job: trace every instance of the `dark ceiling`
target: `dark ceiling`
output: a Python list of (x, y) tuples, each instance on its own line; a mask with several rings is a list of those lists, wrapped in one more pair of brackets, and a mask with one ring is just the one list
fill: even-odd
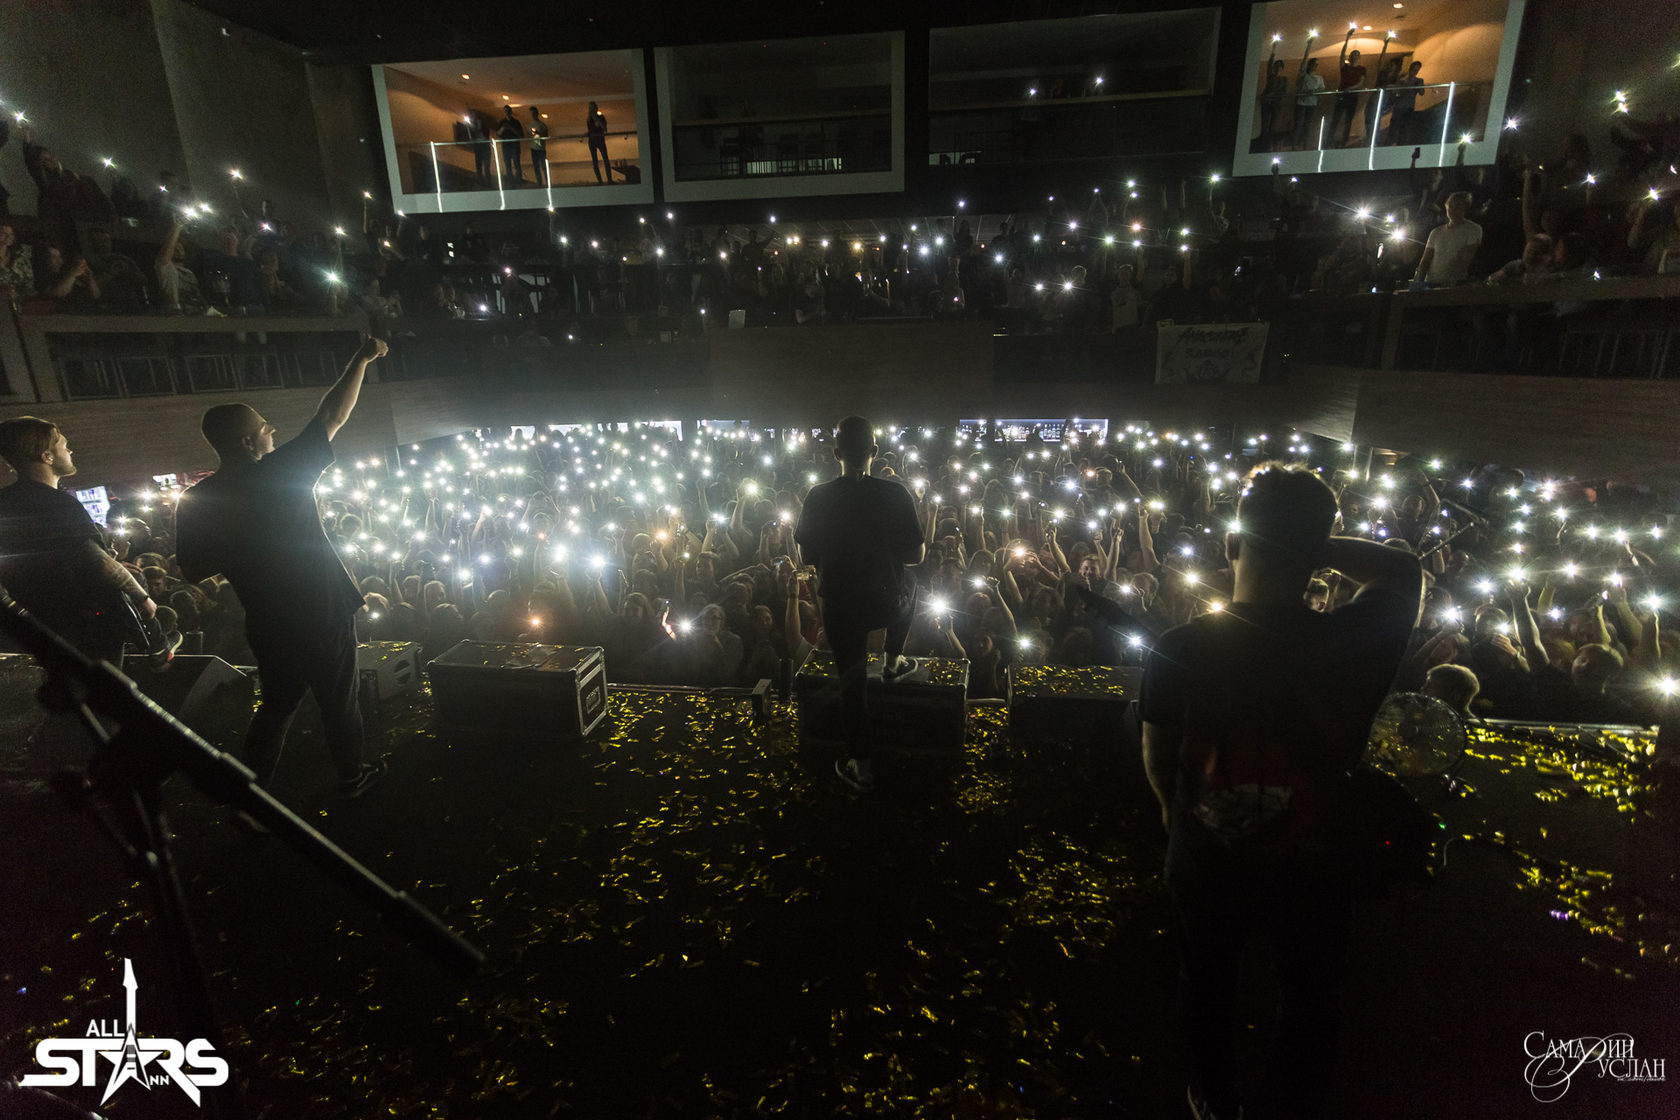
[(201, 9), (299, 47), (321, 62), (386, 62), (564, 52), (925, 28), (1197, 7), (1195, 2), (1106, 0), (972, 0), (961, 4), (923, 0), (889, 4), (832, 0), (734, 0), (730, 2), (661, 3), (639, 0), (587, 5), (541, 0), (503, 0), (481, 5), (452, 0), (335, 0), (188, 0)]

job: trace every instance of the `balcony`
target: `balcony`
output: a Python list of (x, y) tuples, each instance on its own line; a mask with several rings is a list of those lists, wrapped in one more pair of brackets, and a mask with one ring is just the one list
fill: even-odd
[(968, 104), (930, 111), (928, 161), (930, 165), (1075, 163), (1144, 155), (1161, 156), (1204, 151), (1209, 89), (1107, 95), (1054, 100), (1037, 98)]
[(871, 113), (828, 113), (793, 116), (680, 121), (673, 124), (676, 180), (689, 181), (805, 175), (825, 175), (891, 171), (893, 126), (890, 111)]

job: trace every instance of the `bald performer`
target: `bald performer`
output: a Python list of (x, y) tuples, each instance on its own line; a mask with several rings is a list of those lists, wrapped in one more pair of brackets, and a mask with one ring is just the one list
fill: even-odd
[(385, 342), (369, 338), (321, 401), (316, 414), (295, 437), (276, 448), (276, 429), (247, 404), (222, 404), (205, 411), (200, 430), (220, 459), (218, 470), (183, 494), (177, 510), (177, 558), (186, 577), (197, 582), (219, 572), (230, 582), (246, 612), (246, 633), (260, 672), (261, 700), (245, 739), (245, 760), (265, 786), (270, 783), (279, 761), (288, 727), (306, 693), (313, 692), (322, 713), (326, 741), (344, 798), (361, 797), (385, 775), (385, 762), (364, 763), (353, 618), (364, 600), (322, 526), (313, 488), (334, 459), (331, 441), (355, 408), (369, 363), (388, 353)]

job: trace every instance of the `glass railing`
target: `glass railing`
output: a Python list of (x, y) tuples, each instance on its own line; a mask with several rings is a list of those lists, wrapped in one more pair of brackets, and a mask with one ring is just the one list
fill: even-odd
[(1492, 82), (1453, 82), (1406, 87), (1396, 86), (1342, 92), (1329, 90), (1315, 94), (1311, 106), (1299, 105), (1292, 81), (1280, 104), (1268, 104), (1265, 98), (1256, 96), (1251, 151), (1309, 151), (1382, 147), (1415, 147), (1434, 144), (1454, 144), (1467, 136), (1472, 139), (1485, 139)]
[(551, 135), (540, 154), (527, 139), (401, 143), (397, 145), (401, 181), (405, 194), (433, 194), (478, 191), (552, 190), (624, 182), (641, 182), (642, 162), (638, 132), (631, 130), (607, 132), (604, 144), (606, 158), (590, 147), (586, 134)]
[(841, 113), (678, 122), (673, 125), (675, 178), (680, 181), (888, 171), (892, 166), (892, 120), (890, 112), (873, 113)]
[(929, 165), (1065, 162), (1142, 155), (1163, 155), (1206, 150), (1206, 89), (1151, 95), (1124, 95), (1058, 100), (1031, 100), (936, 109), (929, 114)]

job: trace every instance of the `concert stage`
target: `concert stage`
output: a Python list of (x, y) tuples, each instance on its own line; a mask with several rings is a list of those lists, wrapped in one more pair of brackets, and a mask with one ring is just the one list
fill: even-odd
[[(440, 971), (272, 838), (250, 837), (178, 779), (170, 784), (178, 859), (214, 978), (228, 1061), (247, 1082), (250, 1113), (278, 1118), (459, 1117), (1183, 1117), (1186, 1073), (1171, 1027), (1175, 971), (1160, 822), (1136, 761), (1107, 739), (1009, 744), (1004, 706), (972, 707), (962, 754), (882, 761), (876, 793), (859, 797), (833, 777), (830, 754), (801, 743), (793, 704), (773, 704), (762, 721), (745, 701), (613, 690), (603, 731), (588, 741), (441, 729), (425, 690), (387, 700), (370, 715), (370, 748), (390, 756), (391, 776), (362, 802), (339, 803), (320, 737), (299, 719), (274, 792), (326, 835), (488, 951), (484, 974), (465, 984)], [(1347, 986), (1341, 1082), (1329, 1116), (1670, 1118), (1680, 1113), (1680, 1066), (1663, 1082), (1622, 1082), (1581, 1073), (1557, 1104), (1536, 1104), (1524, 1079), (1524, 1039), (1630, 1034), (1639, 1058), (1680, 1058), (1680, 921), (1672, 876), (1674, 817), (1659, 840), (1646, 769), (1543, 732), (1480, 738), (1464, 775), (1474, 796), (1436, 799), (1455, 836), (1447, 870), (1421, 899), (1373, 905), (1361, 913)], [(173, 1033), (166, 965), (147, 918), (147, 899), (86, 820), (67, 813), (38, 781), (0, 779), (1, 1075), (31, 1072), (34, 1042), (123, 1014), (122, 958), (134, 959), (143, 1034)], [(32, 665), (0, 658), (0, 767), (27, 766), (22, 737)], [(106, 1110), (114, 1119), (198, 1115), (174, 1088), (122, 1087)], [(91, 1108), (104, 1088), (60, 1091)]]

